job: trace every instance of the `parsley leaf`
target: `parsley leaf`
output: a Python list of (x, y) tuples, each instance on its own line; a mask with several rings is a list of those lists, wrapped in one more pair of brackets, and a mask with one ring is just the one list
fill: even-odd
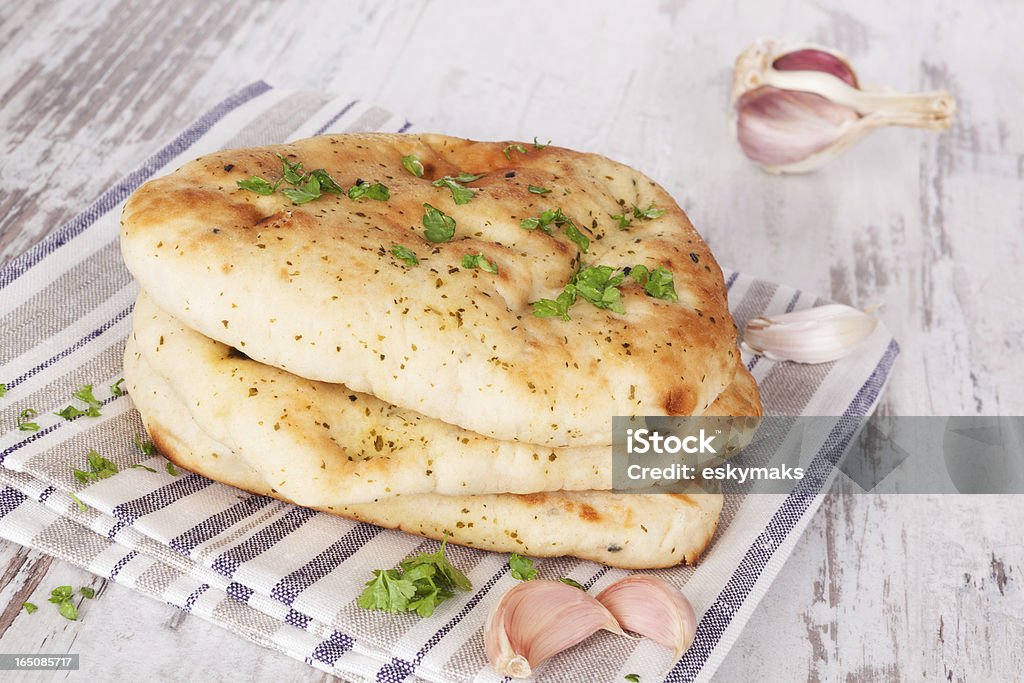
[(92, 389), (92, 384), (82, 386), (78, 391), (74, 392), (73, 397), (87, 404), (87, 408), (83, 410), (77, 408), (72, 405), (67, 406), (56, 414), (67, 420), (71, 420), (79, 416), (84, 415), (94, 417), (100, 416), (100, 408), (103, 404), (93, 396)]
[[(282, 193), (291, 200), (293, 204), (300, 205), (315, 200), (322, 196), (320, 183), (317, 177), (311, 175), (308, 179), (295, 187), (281, 189)], [(298, 182), (289, 180), (289, 182)]]
[(534, 135), (533, 144), (533, 149), (539, 150), (544, 148), (550, 145), (552, 141), (549, 139), (547, 143), (542, 143), (544, 144), (538, 142), (538, 137)]
[(551, 189), (533, 185), (529, 183), (528, 187), (528, 191), (533, 194), (543, 195), (552, 192)]
[(633, 279), (644, 287), (645, 293), (655, 298), (671, 301), (678, 301), (678, 296), (674, 288), (674, 280), (672, 272), (661, 266), (652, 271), (641, 264), (633, 268), (630, 274)]
[(633, 219), (627, 215), (629, 214), (613, 214), (609, 216), (616, 220), (618, 224), (619, 229), (627, 229)]
[(366, 609), (373, 609), (391, 612), (399, 612), (406, 611), (410, 600), (416, 593), (415, 584), (410, 580), (401, 578), (401, 572), (393, 570), (374, 570), (373, 573), (375, 578), (366, 583), (366, 587), (356, 601), (359, 606)]
[(666, 210), (656, 207), (653, 203), (646, 209), (641, 209), (635, 205), (633, 208), (633, 213), (636, 218), (647, 220), (651, 220), (662, 217)]
[(555, 300), (547, 299), (541, 299), (532, 303), (533, 311), (533, 315), (537, 317), (558, 317), (566, 321), (570, 320), (568, 313), (568, 309), (575, 303), (577, 294), (575, 286), (571, 283), (566, 285), (562, 292), (558, 296)]
[(633, 674), (628, 674), (624, 676), (625, 680), (631, 683), (640, 683), (640, 678), (638, 674), (632, 673)]
[(416, 177), (423, 177), (424, 173), (424, 169), (423, 165), (415, 155), (402, 156), (401, 162), (402, 166), (410, 173)]
[(476, 255), (466, 254), (462, 256), (461, 263), (462, 267), (466, 269), (480, 269), (493, 274), (498, 274), (498, 268), (496, 263), (488, 261), (481, 253)]
[[(438, 187), (447, 187), (451, 192), (455, 205), (463, 205), (468, 203), (475, 195), (475, 191), (471, 189), (467, 188), (455, 179), (449, 176), (446, 176), (432, 182), (433, 186)], [(475, 179), (477, 177), (467, 176)]]
[(290, 183), (295, 184), (302, 182), (304, 178), (303, 169), (303, 164), (300, 162), (290, 162), (285, 156), (280, 153), (275, 153), (275, 156), (282, 161), (283, 167), (283, 178)]
[(419, 264), (419, 260), (416, 254), (411, 250), (401, 245), (395, 244), (391, 248), (391, 253), (397, 258), (405, 262), (409, 266), (414, 266)]
[(487, 174), (473, 174), (465, 172), (461, 172), (453, 179), (457, 182), (462, 183), (468, 183), (473, 182)]
[(454, 235), (456, 224), (455, 220), (429, 204), (425, 203), (422, 206), (427, 210), (422, 218), (422, 222), (425, 229), (425, 235), (428, 240), (435, 243), (441, 243), (450, 241)]
[(38, 610), (38, 606), (32, 603), (28, 602), (23, 602), (23, 607), (29, 615)]
[(93, 599), (95, 595), (95, 590), (90, 587), (84, 586), (80, 588), (80, 592), (85, 598), (89, 599)]
[(515, 553), (510, 555), (508, 562), (513, 578), (522, 581), (529, 581), (537, 577), (537, 571), (534, 567), (532, 561)]
[(428, 617), (433, 614), (435, 607), (444, 600), (454, 595), (453, 589), (471, 590), (472, 586), (467, 578), (447, 560), (444, 554), (446, 539), (438, 552), (420, 554), (402, 561), (399, 569), (373, 570), (374, 578), (367, 582), (366, 587), (356, 601), (359, 606), (366, 609), (374, 609), (391, 612), (415, 611), (420, 617)]
[(126, 379), (122, 377), (109, 387), (111, 395), (119, 397), (128, 393), (121, 386)]
[(261, 177), (255, 175), (248, 179), (237, 180), (236, 184), (239, 188), (257, 193), (261, 195), (270, 195), (274, 193), (275, 187), (266, 180)]
[(139, 468), (155, 474), (157, 470), (147, 466), (140, 463), (137, 463), (130, 466), (130, 468)]
[(134, 441), (136, 446), (142, 454), (149, 456), (153, 456), (156, 452), (155, 444), (149, 440), (143, 440), (141, 435), (136, 435)]
[(585, 590), (584, 586), (578, 582), (573, 579), (567, 577), (559, 578), (559, 581), (566, 584), (581, 590)]
[(21, 431), (36, 432), (40, 430), (40, 427), (38, 423), (31, 421), (38, 414), (36, 410), (31, 408), (27, 408), (20, 413), (17, 422), (17, 428)]
[(88, 510), (88, 506), (82, 501), (73, 493), (69, 493), (69, 495), (76, 503), (81, 511), (84, 512)]
[(390, 191), (386, 186), (378, 182), (371, 184), (365, 181), (357, 181), (357, 184), (350, 188), (347, 194), (350, 199), (357, 200), (367, 197), (379, 201), (386, 201), (390, 199)]
[(527, 152), (526, 148), (520, 144), (510, 144), (504, 147), (503, 152), (507, 160), (511, 160), (511, 154), (513, 151), (518, 152), (522, 154), (526, 154)]
[(6, 384), (4, 384), (0, 383), (0, 397), (1, 397), (5, 396), (7, 392), (7, 388)]
[(73, 595), (73, 588), (69, 585), (64, 585), (56, 588), (51, 591), (51, 595), (48, 600), (52, 603), (58, 604), (65, 601), (70, 600)]
[(166, 470), (170, 475), (175, 477), (179, 476), (180, 472), (175, 466), (173, 462), (168, 461), (166, 464)]
[(616, 273), (616, 269), (610, 266), (589, 266), (580, 270), (574, 277), (572, 283), (576, 286), (577, 294), (598, 308), (608, 309), (621, 314), (626, 312), (620, 300), (620, 292), (618, 288), (621, 284), (625, 277), (623, 273)]
[(317, 180), (321, 191), (336, 194), (340, 194), (345, 191), (329, 174), (325, 169), (317, 169), (310, 173), (311, 177)]
[(71, 621), (76, 621), (78, 617), (78, 611), (76, 606), (69, 600), (59, 603), (58, 610), (60, 615)]
[(96, 450), (90, 450), (87, 456), (88, 471), (76, 469), (72, 469), (73, 474), (77, 480), (83, 483), (104, 479), (117, 474), (119, 470), (117, 465), (113, 462), (99, 454)]
[(582, 253), (587, 253), (590, 241), (576, 226), (574, 222), (559, 208), (544, 210), (538, 217), (523, 219), (520, 223), (520, 227), (527, 230), (540, 229), (548, 234), (552, 234), (551, 225), (564, 226), (566, 236), (577, 245)]

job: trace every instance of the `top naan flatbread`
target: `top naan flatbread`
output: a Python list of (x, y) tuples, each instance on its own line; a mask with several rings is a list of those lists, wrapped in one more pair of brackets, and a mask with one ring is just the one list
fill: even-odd
[[(334, 382), (490, 437), (562, 447), (611, 443), (611, 415), (701, 415), (733, 379), (738, 351), (721, 270), (682, 210), (660, 186), (636, 170), (600, 156), (555, 147), (507, 149), (504, 143), (480, 143), (438, 135), (328, 135), (279, 146), (224, 151), (205, 156), (143, 186), (128, 200), (123, 214), (122, 249), (127, 265), (159, 306), (202, 334), (235, 347), (254, 359), (311, 379)], [(583, 259), (585, 265), (666, 267), (673, 273), (678, 302), (655, 299), (629, 278), (620, 288), (625, 315), (580, 300), (570, 311), (571, 320), (534, 317), (530, 303), (557, 296)], [(309, 170), (322, 168), (347, 189), (359, 180), (384, 183), (391, 191), (388, 202), (330, 194), (297, 206), (279, 192), (266, 196), (238, 188), (235, 181), (257, 175), (273, 182), (283, 174), (278, 152)], [(584, 255), (560, 228), (525, 230), (520, 221), (559, 207), (591, 240)], [(456, 220), (454, 239), (437, 245), (426, 240), (421, 219), (427, 202)], [(477, 193), (469, 203), (456, 205), (448, 189), (432, 186), (432, 180), (462, 172), (486, 175), (468, 185)], [(633, 220), (626, 230), (611, 216), (653, 206), (665, 210), (661, 218)], [(498, 265), (498, 274), (460, 267), (463, 255), (481, 254)], [(396, 243), (415, 251), (421, 263), (410, 267), (390, 253)], [(402, 168), (401, 159), (416, 154), (426, 171), (421, 179)], [(530, 193), (529, 186), (551, 189), (547, 194)]]

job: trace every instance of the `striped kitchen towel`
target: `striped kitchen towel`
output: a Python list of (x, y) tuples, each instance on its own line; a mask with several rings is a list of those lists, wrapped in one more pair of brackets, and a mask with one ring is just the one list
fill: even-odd
[[(436, 542), (332, 516), (238, 490), (187, 472), (171, 474), (159, 454), (143, 454), (134, 441), (144, 430), (129, 397), (115, 390), (137, 287), (120, 259), (117, 240), (120, 207), (140, 184), (202, 154), (229, 147), (269, 144), (321, 133), (364, 130), (405, 131), (411, 124), (373, 105), (306, 92), (283, 92), (257, 82), (225, 100), (39, 245), (0, 270), (0, 381), (8, 390), (0, 402), (0, 536), (36, 548), (210, 620), (242, 636), (348, 680), (405, 681), (498, 681), (485, 660), (481, 633), (488, 611), (515, 582), (508, 572), (506, 555), (450, 546), (452, 560), (469, 575), (475, 590), (444, 602), (430, 618), (366, 611), (354, 602), (373, 569), (391, 567), (413, 552), (436, 549)], [(701, 564), (657, 572), (686, 593), (700, 617), (696, 641), (679, 662), (650, 640), (627, 640), (602, 633), (543, 665), (535, 679), (557, 681), (621, 681), (626, 673), (638, 673), (644, 681), (708, 680), (728, 651), (817, 508), (836, 461), (852, 437), (857, 420), (839, 420), (831, 433), (820, 438), (808, 475), (791, 495), (727, 496), (718, 531)], [(853, 355), (832, 364), (803, 366), (745, 357), (759, 384), (767, 414), (864, 416), (872, 411), (899, 348), (882, 326)], [(759, 314), (807, 308), (820, 300), (787, 287), (727, 272), (731, 308), (738, 325)], [(566, 557), (537, 562), (540, 577), (572, 577), (595, 593), (628, 572)], [(55, 415), (85, 383), (103, 403), (101, 415), (66, 421)], [(90, 449), (118, 464), (118, 475), (85, 484), (73, 477), (72, 468), (83, 468)], [(38, 432), (19, 431), (15, 426), (24, 410), (38, 410)]]

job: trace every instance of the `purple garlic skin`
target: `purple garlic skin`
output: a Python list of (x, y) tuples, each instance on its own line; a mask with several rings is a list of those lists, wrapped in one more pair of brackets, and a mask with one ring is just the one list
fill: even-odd
[(737, 58), (733, 81), (733, 120), (736, 137), (744, 154), (770, 172), (800, 173), (816, 169), (877, 128), (885, 126), (905, 126), (939, 131), (950, 127), (955, 109), (954, 99), (945, 91), (905, 94), (885, 89), (862, 88), (851, 65), (840, 53), (815, 46), (788, 46), (772, 41), (756, 41)]

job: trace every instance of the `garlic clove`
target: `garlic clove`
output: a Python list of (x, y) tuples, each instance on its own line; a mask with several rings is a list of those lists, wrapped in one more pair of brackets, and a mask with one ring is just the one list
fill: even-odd
[(796, 164), (833, 146), (843, 136), (844, 130), (859, 120), (859, 116), (846, 107), (835, 104), (823, 97), (809, 93), (781, 90), (766, 85), (743, 94), (738, 104), (737, 138), (744, 153), (756, 163), (771, 167), (779, 167)]
[(839, 304), (831, 304), (809, 309), (776, 315), (758, 317), (748, 322), (744, 332), (742, 346), (747, 351), (762, 355), (772, 360), (789, 361), (808, 364), (831, 362), (845, 357), (870, 336), (879, 323), (876, 317), (858, 309)]
[(697, 621), (692, 605), (682, 593), (660, 578), (650, 575), (632, 575), (614, 583), (599, 594), (596, 599), (607, 608), (624, 629), (648, 637), (672, 650), (677, 659), (689, 648), (695, 637)]
[(826, 72), (842, 80), (854, 88), (858, 87), (857, 77), (849, 62), (841, 54), (816, 47), (811, 47), (787, 52), (773, 60), (772, 65), (778, 71), (821, 71)]
[(601, 629), (624, 635), (621, 628), (607, 608), (586, 592), (561, 582), (537, 579), (518, 584), (504, 595), (489, 615), (485, 628), (485, 646), (487, 657), (498, 673), (516, 678), (524, 678), (530, 676), (534, 668), (552, 656), (580, 642)]
[(806, 172), (819, 167), (876, 128), (895, 125), (943, 131), (950, 126), (955, 109), (954, 99), (945, 91), (905, 94), (883, 89), (860, 88), (855, 71), (840, 53), (815, 46), (798, 46), (764, 40), (753, 43), (737, 60), (733, 80), (733, 125), (742, 149), (747, 156), (770, 172)]

